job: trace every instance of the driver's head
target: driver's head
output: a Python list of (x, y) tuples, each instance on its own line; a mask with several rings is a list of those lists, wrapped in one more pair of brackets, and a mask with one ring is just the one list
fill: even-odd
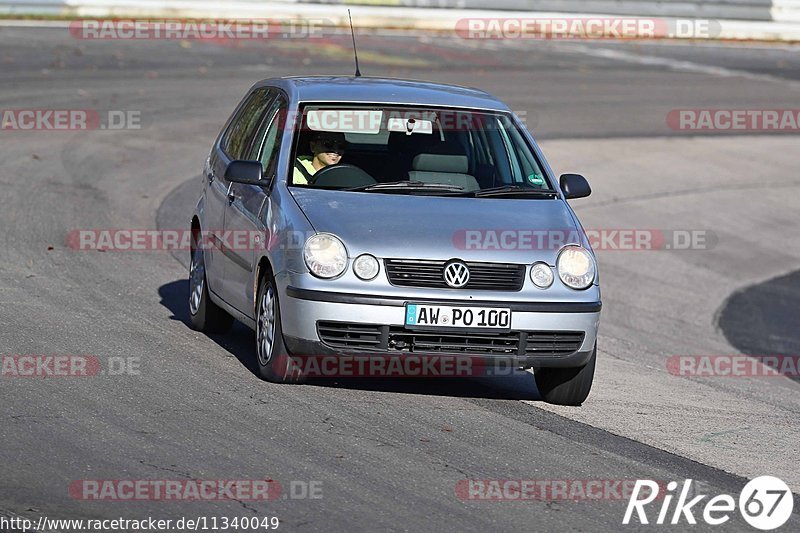
[(344, 133), (334, 132), (318, 132), (311, 138), (310, 147), (314, 158), (318, 163), (320, 167), (338, 164), (341, 160), (346, 144)]

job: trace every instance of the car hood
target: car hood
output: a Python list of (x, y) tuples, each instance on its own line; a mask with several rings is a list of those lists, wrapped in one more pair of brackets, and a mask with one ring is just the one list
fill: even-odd
[(455, 258), (472, 261), (528, 263), (539, 260), (554, 264), (558, 251), (565, 243), (583, 243), (583, 231), (576, 225), (567, 205), (561, 199), (516, 199), (413, 196), (402, 194), (368, 193), (317, 189), (291, 188), (292, 195), (316, 231), (333, 233), (343, 240), (351, 257), (367, 252), (382, 258), (448, 259)]

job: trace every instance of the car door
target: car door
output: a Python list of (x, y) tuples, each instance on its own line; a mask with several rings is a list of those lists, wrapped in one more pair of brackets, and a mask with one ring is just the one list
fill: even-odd
[(233, 293), (226, 275), (226, 264), (230, 262), (233, 244), (230, 238), (225, 232), (225, 218), (233, 193), (233, 184), (225, 179), (225, 172), (231, 161), (244, 159), (248, 157), (252, 141), (262, 117), (274, 98), (272, 91), (267, 88), (259, 88), (252, 91), (236, 111), (210, 158), (207, 177), (208, 183), (206, 199), (207, 219), (207, 231), (211, 242), (206, 255), (209, 256), (206, 265), (209, 287), (216, 295), (232, 306)]
[(237, 235), (237, 247), (228, 254), (225, 264), (225, 279), (231, 294), (231, 304), (245, 314), (252, 317), (255, 286), (254, 279), (258, 250), (262, 249), (268, 236), (264, 232), (264, 226), (261, 220), (261, 212), (267, 200), (268, 188), (275, 176), (275, 171), (283, 126), (286, 118), (287, 98), (275, 89), (270, 105), (263, 115), (247, 155), (249, 161), (260, 161), (263, 169), (264, 187), (239, 183), (233, 184), (225, 214), (225, 231), (227, 235)]
[(230, 183), (224, 179), (224, 167), (216, 148), (209, 157), (205, 169), (206, 184), (203, 223), (203, 230), (208, 238), (205, 242), (204, 258), (208, 289), (220, 296), (223, 283), (223, 271), (224, 263), (221, 251), (217, 245), (222, 236), (224, 215)]
[(225, 227), (226, 235), (238, 234), (237, 243), (247, 244), (243, 249), (240, 245), (226, 255), (225, 276), (231, 295), (230, 304), (249, 316), (252, 316), (255, 297), (254, 273), (259, 255), (256, 251), (265, 245), (266, 236), (260, 214), (268, 198), (268, 187), (274, 179), (283, 127), (285, 123), (288, 100), (275, 89), (275, 97), (264, 114), (251, 144), (247, 159), (260, 161), (263, 166), (264, 187), (237, 183), (232, 184), (231, 193), (225, 215)]

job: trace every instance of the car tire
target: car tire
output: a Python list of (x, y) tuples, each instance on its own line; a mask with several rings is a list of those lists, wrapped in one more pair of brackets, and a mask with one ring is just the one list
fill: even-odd
[(189, 302), (190, 325), (195, 330), (207, 333), (221, 333), (229, 330), (233, 322), (233, 317), (219, 307), (209, 297), (205, 270), (203, 249), (199, 248), (193, 251), (191, 261), (189, 277)]
[(580, 367), (568, 368), (541, 368), (534, 371), (534, 376), (541, 398), (548, 403), (569, 406), (580, 406), (587, 398), (591, 390), (595, 369), (597, 348), (595, 344), (589, 360), (586, 364)]
[(294, 368), (283, 338), (280, 309), (276, 284), (270, 274), (266, 273), (261, 279), (256, 303), (256, 356), (259, 376), (265, 380), (276, 383), (298, 383), (302, 381), (302, 375)]

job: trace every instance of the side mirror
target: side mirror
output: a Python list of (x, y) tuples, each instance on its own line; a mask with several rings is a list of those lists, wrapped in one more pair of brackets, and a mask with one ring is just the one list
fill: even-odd
[(586, 179), (581, 175), (568, 173), (560, 176), (560, 185), (566, 199), (572, 199), (588, 197), (591, 193), (591, 189)]
[(263, 169), (261, 163), (257, 161), (251, 161), (237, 160), (231, 162), (227, 167), (225, 173), (225, 180), (232, 182), (262, 186), (268, 186), (268, 180), (262, 180)]

